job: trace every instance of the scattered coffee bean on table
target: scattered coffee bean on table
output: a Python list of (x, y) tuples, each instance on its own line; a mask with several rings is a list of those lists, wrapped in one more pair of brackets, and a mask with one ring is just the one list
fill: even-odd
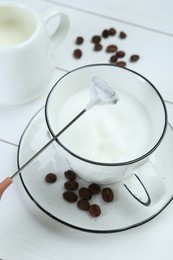
[(70, 181), (72, 180), (70, 180), (64, 183), (64, 187), (68, 190), (77, 190), (79, 185), (78, 182), (77, 182), (74, 180)]
[(82, 54), (82, 51), (79, 49), (75, 49), (73, 53), (73, 56), (78, 59), (81, 58)]
[(64, 199), (69, 202), (76, 202), (77, 200), (77, 196), (74, 192), (70, 191), (65, 191), (63, 194)]
[(75, 41), (77, 45), (81, 45), (84, 41), (84, 38), (80, 36), (79, 35), (76, 39), (76, 41)]
[(69, 180), (75, 180), (77, 176), (75, 172), (71, 170), (68, 170), (64, 172), (64, 176)]
[(114, 36), (116, 34), (116, 30), (114, 28), (110, 28), (109, 31), (109, 35)]
[(97, 217), (101, 215), (101, 210), (99, 206), (100, 205), (94, 204), (92, 205), (90, 205), (89, 209), (89, 213), (92, 215), (90, 216)]
[(119, 35), (119, 38), (124, 39), (127, 37), (126, 33), (122, 31), (121, 31)]
[(130, 60), (131, 62), (135, 62), (135, 61), (139, 60), (139, 55), (134, 54), (136, 55), (131, 55)]
[(45, 178), (45, 181), (48, 183), (55, 183), (57, 179), (57, 176), (53, 173), (48, 173)]
[(125, 67), (126, 66), (126, 62), (122, 61), (119, 61), (115, 64), (120, 67)]
[(125, 56), (125, 52), (123, 51), (119, 51), (115, 54), (120, 58), (121, 58)]
[(90, 184), (88, 188), (93, 195), (98, 194), (100, 193), (101, 189), (101, 188), (98, 184), (94, 183)]
[(89, 200), (80, 199), (77, 203), (78, 208), (80, 208), (82, 210), (87, 210), (85, 211), (89, 210), (90, 205), (88, 201)]
[(95, 42), (95, 44), (100, 42), (101, 41), (101, 37), (98, 35), (94, 35), (91, 40), (94, 44)]
[(107, 187), (108, 188), (104, 188), (102, 191), (102, 197), (104, 201), (108, 202), (112, 202), (114, 198), (114, 195), (112, 189)]
[(119, 57), (115, 54), (116, 55), (112, 55), (110, 58), (110, 62), (112, 63), (116, 63)]
[(104, 38), (108, 38), (109, 34), (109, 30), (105, 29), (104, 31), (103, 29), (102, 36)]
[[(91, 42), (94, 43), (93, 51), (98, 52), (99, 52), (102, 50), (107, 39), (107, 38), (112, 37), (112, 39), (114, 39), (113, 36), (118, 35), (116, 36), (120, 39), (125, 39), (127, 36), (126, 32), (122, 31), (119, 31), (117, 34), (117, 30), (115, 28), (111, 27), (112, 28), (104, 29), (100, 34), (96, 34), (91, 37)], [(113, 41), (113, 43), (106, 47), (106, 51), (107, 53), (116, 52), (114, 53), (116, 54), (111, 57), (109, 57), (109, 62), (121, 67), (126, 67), (127, 65), (127, 61), (122, 60), (118, 61), (119, 58), (123, 58), (126, 55), (124, 51), (117, 51), (119, 48), (119, 46), (116, 46)], [(75, 49), (73, 52), (74, 59), (75, 58), (79, 60), (83, 55), (83, 50), (81, 49)], [(130, 56), (129, 61), (130, 62), (132, 63), (137, 61), (138, 59), (139, 61), (139, 55), (135, 54), (134, 54)], [(76, 45), (81, 45), (84, 41), (84, 37), (82, 36), (78, 36), (75, 40)], [(102, 44), (101, 42), (102, 40)]]
[(96, 51), (99, 51), (103, 48), (101, 44), (100, 43), (96, 43), (94, 47), (95, 52)]
[(106, 52), (110, 52), (108, 53), (112, 52), (116, 52), (118, 48), (117, 46), (112, 44), (113, 45), (108, 45), (106, 49)]

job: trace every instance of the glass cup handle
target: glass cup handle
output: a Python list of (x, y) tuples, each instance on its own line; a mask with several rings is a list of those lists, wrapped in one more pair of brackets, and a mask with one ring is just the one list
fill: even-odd
[(151, 206), (157, 203), (163, 196), (165, 192), (165, 185), (164, 181), (158, 173), (157, 170), (149, 159), (147, 159), (144, 163), (137, 167), (133, 169), (133, 175), (124, 180), (123, 183), (124, 186), (133, 197), (139, 202), (145, 206)]
[(60, 21), (58, 25), (53, 34), (49, 37), (55, 48), (65, 37), (69, 29), (69, 18), (64, 14), (58, 11), (55, 6), (51, 6), (49, 7), (44, 9), (40, 11), (40, 15), (42, 18), (46, 26), (46, 23), (47, 25), (49, 21), (57, 16), (61, 17), (60, 18)]

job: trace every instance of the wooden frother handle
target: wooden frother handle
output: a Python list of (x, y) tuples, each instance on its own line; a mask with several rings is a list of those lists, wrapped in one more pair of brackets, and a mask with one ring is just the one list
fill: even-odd
[(13, 180), (9, 177), (7, 177), (7, 178), (3, 180), (0, 184), (0, 200), (2, 196), (2, 195), (7, 188), (12, 184)]

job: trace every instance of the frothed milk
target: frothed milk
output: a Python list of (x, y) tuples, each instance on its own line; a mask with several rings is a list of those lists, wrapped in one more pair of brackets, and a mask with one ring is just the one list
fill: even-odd
[[(78, 155), (87, 159), (99, 162), (112, 163), (116, 163), (128, 161), (135, 159), (143, 155), (147, 150), (151, 135), (152, 130), (149, 116), (143, 104), (127, 93), (118, 90), (117, 92), (120, 98), (119, 102), (115, 105), (96, 106), (89, 111), (88, 111), (62, 134), (59, 139), (69, 150)], [(67, 99), (66, 101), (58, 112), (57, 121), (57, 132), (61, 129), (76, 116), (79, 112), (85, 108), (89, 98), (88, 90), (87, 89), (78, 92)]]

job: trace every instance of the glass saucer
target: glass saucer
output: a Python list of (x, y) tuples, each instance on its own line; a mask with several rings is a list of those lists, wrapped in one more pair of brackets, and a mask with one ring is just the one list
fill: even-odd
[[(64, 176), (64, 172), (70, 168), (62, 156), (58, 151), (55, 142), (51, 145), (25, 169), (20, 173), (21, 180), (26, 191), (30, 197), (42, 211), (52, 218), (72, 228), (88, 232), (103, 233), (107, 233), (124, 231), (141, 225), (149, 221), (155, 217), (170, 203), (173, 198), (173, 176), (172, 172), (173, 166), (173, 130), (169, 123), (168, 124), (167, 131), (163, 141), (156, 151), (152, 155), (150, 158), (165, 182), (166, 188), (166, 192), (160, 202), (151, 207), (146, 207), (137, 202), (127, 191), (121, 183), (112, 184), (108, 186), (113, 190), (115, 197), (113, 202), (109, 203), (104, 202), (100, 194), (94, 195), (90, 203), (99, 205), (101, 209), (101, 216), (94, 218), (88, 212), (78, 209), (77, 204), (65, 201), (63, 197), (65, 177)], [(21, 166), (39, 150), (44, 145), (50, 140), (50, 136), (47, 127), (44, 115), (44, 107), (31, 119), (21, 138), (18, 151), (18, 167)], [(49, 184), (45, 182), (45, 176), (51, 172), (57, 174), (57, 181), (53, 184)], [(77, 179), (80, 187), (86, 186), (87, 188), (88, 184), (78, 177)]]

